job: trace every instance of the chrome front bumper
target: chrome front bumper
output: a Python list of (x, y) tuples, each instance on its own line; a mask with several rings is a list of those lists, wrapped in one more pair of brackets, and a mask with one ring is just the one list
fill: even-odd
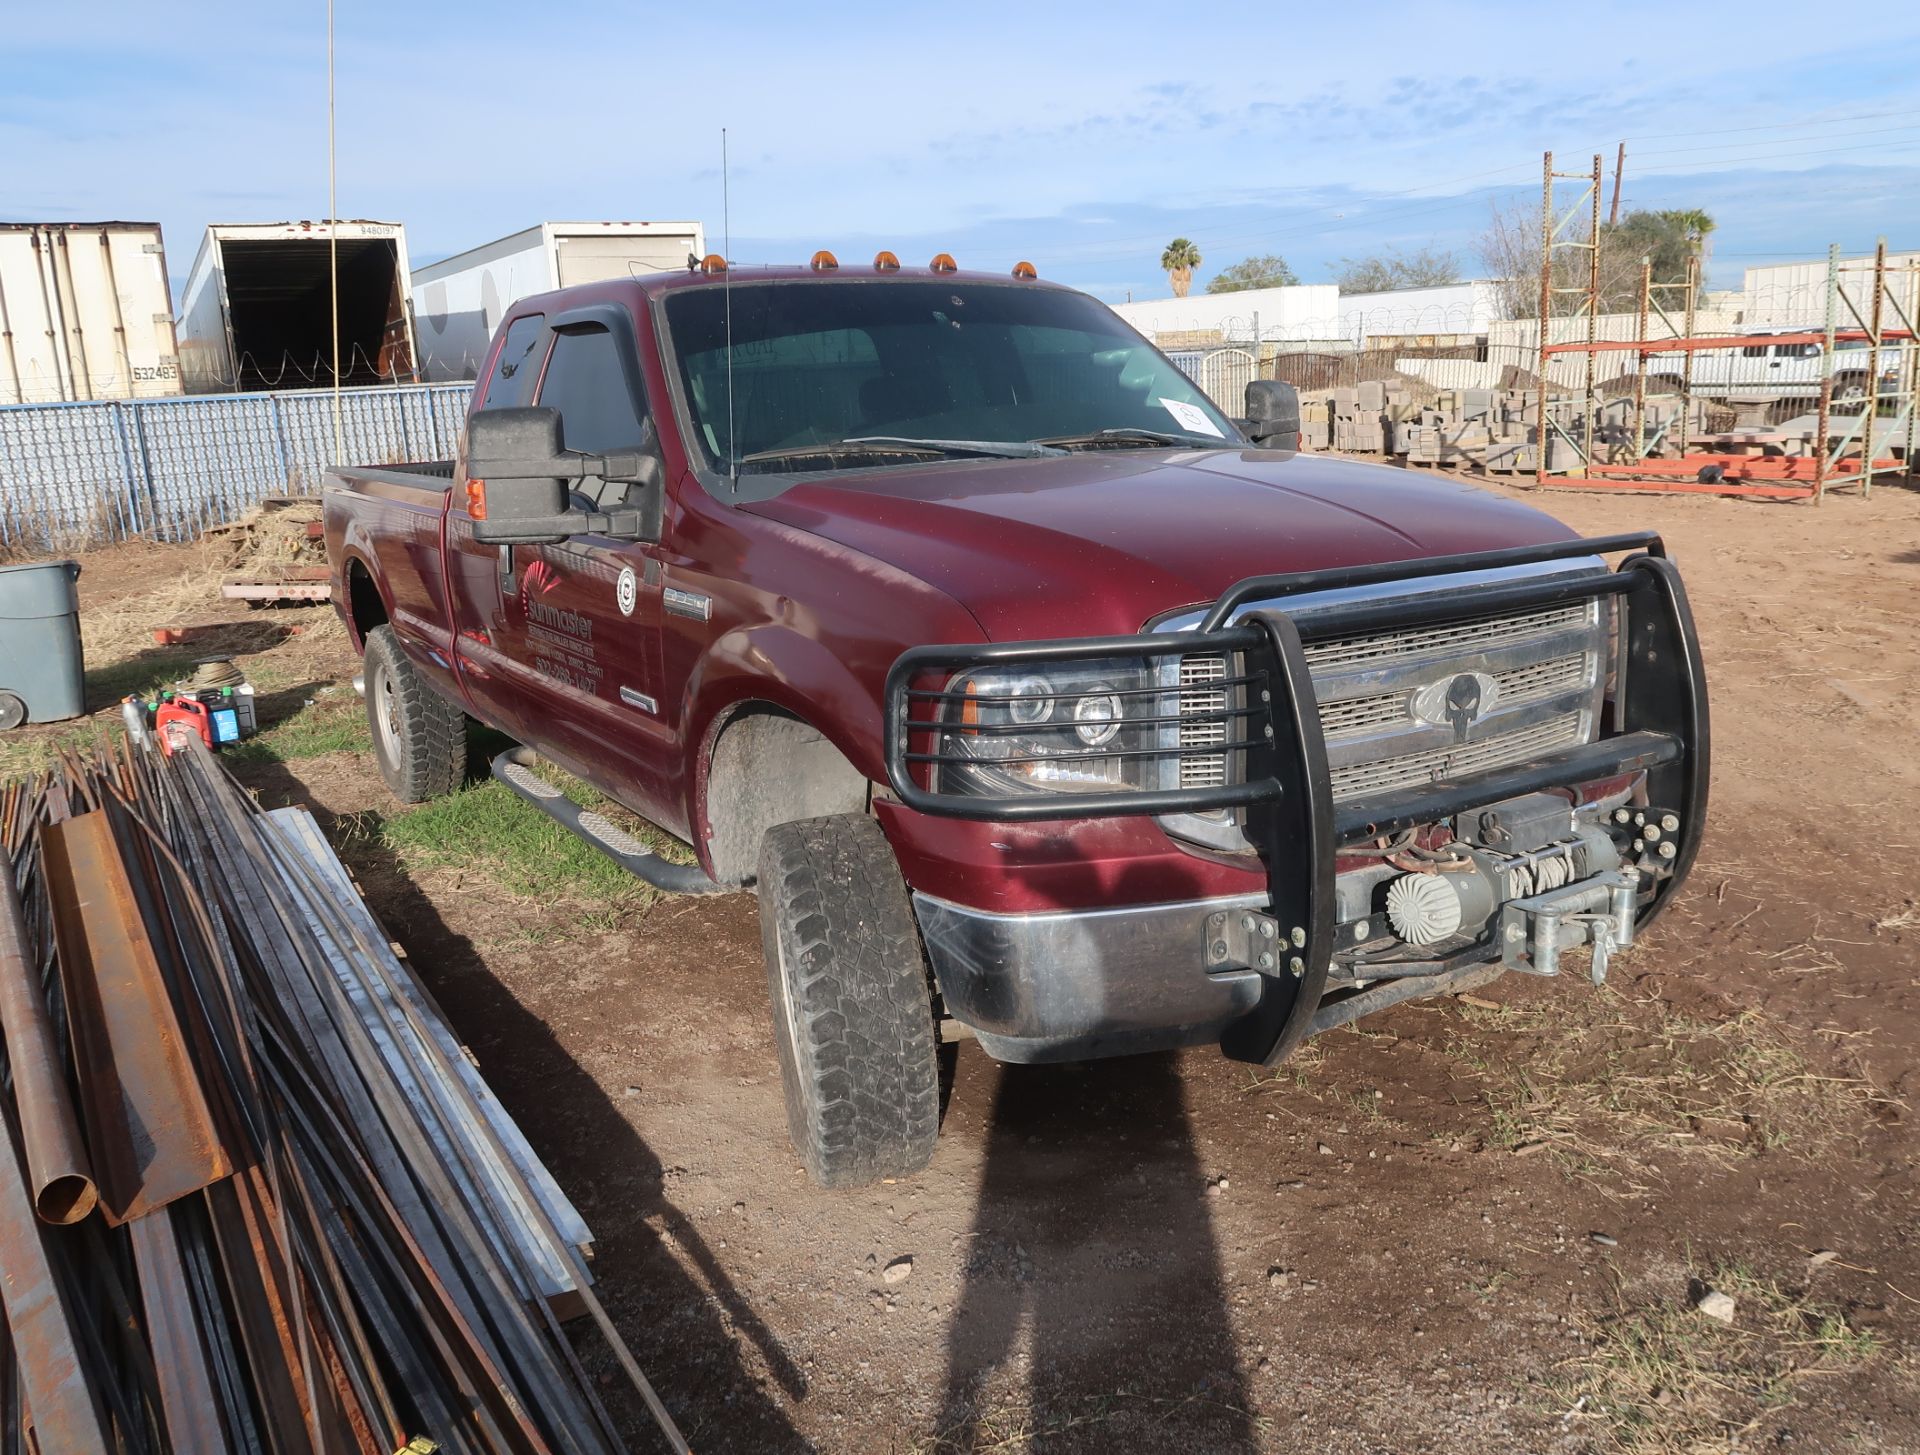
[(1076, 1060), (1219, 1042), (1224, 1029), (1259, 1003), (1262, 977), (1250, 969), (1208, 974), (1202, 956), (1204, 923), (1211, 912), (1263, 907), (1265, 896), (1252, 895), (1123, 908), (1019, 914), (991, 913), (916, 893), (913, 902), (947, 1013), (973, 1030), (985, 1051), (999, 1061), (1022, 1063)]

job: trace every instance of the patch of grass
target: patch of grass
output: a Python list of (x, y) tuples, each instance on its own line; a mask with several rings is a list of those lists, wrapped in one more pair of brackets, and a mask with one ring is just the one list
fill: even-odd
[(65, 728), (54, 730), (21, 729), (0, 736), (0, 780), (31, 776), (44, 770), (64, 747), (89, 756), (98, 745), (119, 737), (118, 722), (102, 718), (81, 720)]
[(316, 699), (296, 712), (263, 729), (259, 734), (226, 750), (227, 756), (238, 762), (259, 761), (289, 762), (341, 751), (368, 751), (372, 743), (362, 702), (349, 693), (337, 692)]
[(1722, 1263), (1702, 1271), (1698, 1281), (1736, 1299), (1735, 1323), (1725, 1326), (1679, 1299), (1633, 1304), (1616, 1295), (1614, 1308), (1583, 1323), (1590, 1350), (1565, 1366), (1547, 1389), (1556, 1414), (1587, 1428), (1597, 1448), (1613, 1455), (1699, 1455), (1721, 1451), (1791, 1402), (1797, 1383), (1810, 1375), (1829, 1374), (1878, 1356), (1881, 1345), (1871, 1332), (1853, 1329), (1836, 1309), (1825, 1308), (1738, 1263)]
[(384, 843), (410, 868), (473, 868), (485, 874), (512, 895), (553, 905), (585, 905), (600, 911), (645, 907), (654, 892), (498, 782), (486, 782), (387, 818), (380, 833)]

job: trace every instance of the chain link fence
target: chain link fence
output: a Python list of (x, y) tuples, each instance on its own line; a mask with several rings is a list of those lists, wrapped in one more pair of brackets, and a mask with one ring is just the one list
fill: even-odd
[[(265, 495), (315, 492), (334, 457), (333, 392), (313, 390), (143, 400), (0, 407), (0, 551), (76, 550), (142, 535), (163, 540), (186, 540), (242, 512)], [(355, 464), (381, 464), (452, 456), (473, 387), (464, 384), (355, 389), (341, 394), (341, 434), (344, 457)]]

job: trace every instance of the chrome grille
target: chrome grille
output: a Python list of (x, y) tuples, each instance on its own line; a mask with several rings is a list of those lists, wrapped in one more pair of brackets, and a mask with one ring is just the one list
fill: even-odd
[[(1587, 683), (1587, 657), (1581, 652), (1490, 674), (1498, 684), (1498, 702), (1507, 705), (1521, 705), (1582, 688)], [(1320, 714), (1323, 732), (1328, 739), (1407, 724), (1409, 693), (1405, 690), (1323, 703)]]
[(1477, 741), (1336, 768), (1331, 773), (1335, 801), (1425, 784), (1441, 777), (1452, 777), (1494, 768), (1583, 740), (1585, 714), (1576, 711), (1555, 716), (1531, 726)]
[(1589, 605), (1581, 603), (1513, 615), (1334, 639), (1305, 646), (1305, 656), (1315, 676), (1384, 664), (1398, 664), (1411, 659), (1485, 652), (1546, 635), (1582, 629), (1588, 622)]
[[(1596, 731), (1606, 629), (1593, 602), (1339, 638), (1304, 647), (1318, 697), (1336, 803), (1461, 774), (1490, 770), (1586, 740)], [(1450, 728), (1413, 717), (1414, 694), (1451, 672), (1483, 672), (1499, 684), (1490, 709), (1457, 742)], [(1194, 655), (1179, 659), (1179, 715), (1219, 712), (1226, 704), (1224, 691), (1204, 686), (1229, 674), (1228, 662), (1220, 655)], [(1219, 786), (1229, 779), (1225, 753), (1181, 757), (1178, 780), (1182, 787)], [(1221, 740), (1219, 723), (1197, 721), (1177, 728), (1181, 747), (1202, 747)]]
[[(1225, 742), (1228, 732), (1227, 719), (1221, 715), (1228, 706), (1226, 689), (1206, 685), (1228, 676), (1224, 656), (1184, 656), (1178, 663), (1179, 712), (1183, 717), (1196, 716), (1197, 720), (1179, 724), (1178, 743), (1182, 748), (1205, 747)], [(1179, 760), (1179, 785), (1183, 788), (1205, 788), (1222, 786), (1226, 781), (1226, 757), (1224, 753), (1183, 756)]]

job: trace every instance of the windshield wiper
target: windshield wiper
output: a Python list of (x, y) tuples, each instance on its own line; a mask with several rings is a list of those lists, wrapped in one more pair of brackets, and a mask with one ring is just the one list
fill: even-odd
[(1148, 448), (1173, 447), (1200, 442), (1200, 437), (1129, 427), (1115, 427), (1079, 434), (1045, 438), (1034, 441), (1037, 445), (1057, 447), (1091, 446), (1136, 447)]
[(904, 449), (910, 448), (945, 454), (1013, 458), (1035, 458), (1055, 455), (1062, 452), (1041, 441), (994, 441), (906, 437), (878, 435), (850, 438), (840, 443), (855, 445), (871, 445)]
[(1041, 442), (953, 440), (876, 435), (850, 438), (835, 441), (763, 450), (741, 457), (740, 464), (749, 464), (776, 460), (845, 454), (858, 455), (919, 454), (936, 457), (1039, 458), (1059, 455), (1064, 452)]

